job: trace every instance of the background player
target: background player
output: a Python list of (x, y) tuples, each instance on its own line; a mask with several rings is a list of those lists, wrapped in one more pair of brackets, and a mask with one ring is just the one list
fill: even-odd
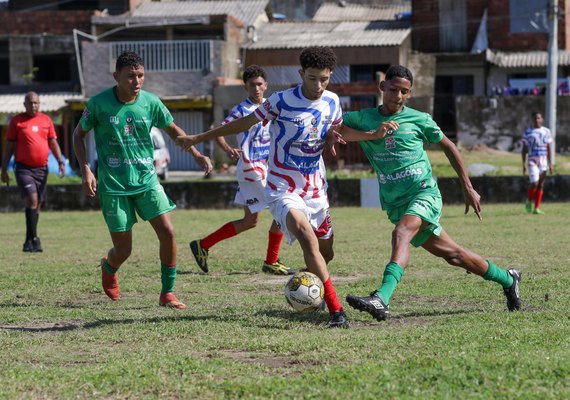
[[(244, 212), (244, 218), (227, 223), (214, 232), (204, 238), (190, 242), (190, 248), (202, 272), (208, 273), (208, 261), (209, 249), (217, 243), (257, 226), (259, 212), (267, 207), (264, 197), (264, 192), (267, 179), (267, 163), (270, 145), (269, 128), (270, 124), (259, 122), (247, 130), (237, 133), (237, 140), (240, 149), (230, 147), (223, 137), (215, 138), (230, 158), (237, 158), (237, 178), (239, 187), (235, 197), (235, 203), (243, 206)], [(243, 74), (243, 80), (248, 97), (233, 108), (222, 124), (225, 124), (250, 114), (265, 101), (264, 94), (267, 89), (267, 79), (266, 72), (260, 67), (256, 65), (247, 67)], [(295, 270), (289, 268), (279, 262), (279, 250), (283, 235), (273, 220), (269, 231), (268, 244), (265, 262), (262, 267), (262, 271), (279, 275), (295, 274)]]
[[(423, 143), (439, 143), (460, 179), (465, 197), (466, 214), (471, 206), (481, 220), (480, 197), (471, 184), (458, 149), (443, 133), (429, 115), (405, 106), (405, 102), (411, 95), (413, 80), (412, 72), (402, 66), (394, 66), (389, 68), (379, 87), (383, 95), (383, 104), (378, 107), (344, 114), (341, 132), (343, 141), (360, 141), (361, 146), (378, 176), (381, 204), (395, 228), (392, 234), (392, 250), (390, 260), (385, 269), (381, 287), (368, 296), (362, 297), (351, 295), (347, 296), (347, 302), (356, 309), (367, 312), (377, 320), (385, 320), (389, 313), (389, 301), (408, 264), (410, 253), (410, 245), (421, 246), (433, 255), (444, 258), (449, 264), (461, 267), (488, 280), (501, 283), (509, 311), (520, 310), (519, 288), (521, 273), (515, 269), (503, 270), (489, 260), (485, 260), (479, 255), (456, 244), (439, 223), (442, 209), (442, 200)], [(384, 137), (379, 139), (376, 134), (370, 134), (378, 129)]]
[[(136, 53), (127, 51), (118, 56), (113, 76), (118, 84), (94, 96), (88, 101), (80, 121), (74, 132), (74, 147), (82, 174), (83, 190), (87, 196), (93, 197), (98, 193), (102, 211), (114, 245), (101, 261), (102, 285), (107, 296), (116, 301), (121, 297), (117, 270), (130, 256), (132, 248), (132, 227), (137, 221), (137, 214), (144, 220), (149, 222), (158, 236), (162, 279), (162, 288), (159, 300), (159, 305), (177, 309), (186, 309), (185, 305), (177, 299), (173, 292), (176, 276), (176, 247), (175, 232), (169, 212), (176, 207), (165, 193), (158, 179), (153, 160), (153, 148), (150, 131), (153, 126), (164, 129), (172, 139), (186, 134), (173, 121), (173, 117), (158, 97), (141, 89), (144, 82), (144, 61)], [(96, 180), (86, 160), (85, 135), (94, 129), (98, 163), (98, 176)], [(212, 168), (209, 158), (202, 155), (194, 148), (189, 150), (208, 173)]]
[(224, 125), (198, 135), (191, 135), (176, 140), (185, 147), (216, 137), (229, 135), (244, 131), (261, 121), (265, 124), (271, 122), (270, 132), (271, 142), (269, 160), (269, 168), (265, 198), (274, 219), (291, 244), (296, 238), (302, 248), (307, 269), (317, 275), (323, 281), (325, 289), (325, 299), (330, 315), (329, 327), (348, 327), (348, 322), (329, 275), (327, 264), (333, 259), (333, 232), (328, 203), (326, 173), (321, 155), (324, 148), (328, 130), (334, 124), (340, 123), (342, 114), (338, 96), (326, 89), (336, 64), (336, 54), (328, 47), (311, 47), (303, 50), (300, 55), (302, 84), (290, 89), (272, 94), (255, 112)]
[[(553, 171), (551, 161), (551, 147), (552, 139), (550, 130), (543, 126), (544, 120), (542, 114), (538, 112), (532, 112), (533, 127), (527, 129), (522, 140), (523, 145), (522, 152), (523, 176), (528, 174), (529, 180), (529, 185), (525, 207), (526, 213), (540, 214), (544, 214), (540, 207), (544, 191), (544, 184), (547, 172), (548, 171), (551, 175)], [(533, 199), (534, 201), (534, 211), (533, 208)]]

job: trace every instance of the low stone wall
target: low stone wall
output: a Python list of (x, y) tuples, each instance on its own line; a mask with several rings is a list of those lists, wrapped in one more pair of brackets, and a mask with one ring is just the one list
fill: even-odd
[[(175, 182), (163, 184), (166, 192), (179, 208), (188, 209), (221, 209), (235, 207), (233, 201), (237, 185), (236, 181), (199, 181), (197, 182)], [(523, 202), (526, 196), (528, 181), (526, 177), (518, 176), (516, 177), (475, 177), (471, 178), (474, 187), (481, 196), (483, 203), (494, 203)], [(49, 185), (44, 210), (92, 210), (99, 209), (99, 203), (97, 198), (90, 199), (84, 195), (80, 185)], [(361, 194), (361, 184), (370, 184), (370, 180), (349, 179), (345, 180), (335, 179), (329, 181), (329, 199), (331, 207), (354, 206), (360, 206), (364, 203)], [(570, 176), (554, 176), (546, 179), (544, 201), (570, 201)], [(438, 178), (438, 184), (442, 193), (444, 204), (458, 204), (463, 203), (463, 196), (458, 178)], [(3, 185), (0, 189), (0, 212), (6, 212), (23, 210), (23, 205), (18, 188), (14, 186), (7, 187)]]

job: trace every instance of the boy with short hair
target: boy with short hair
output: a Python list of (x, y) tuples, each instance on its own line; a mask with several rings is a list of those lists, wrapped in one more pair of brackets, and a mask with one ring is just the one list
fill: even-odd
[(300, 55), (302, 85), (271, 95), (255, 112), (234, 121), (201, 134), (177, 139), (178, 143), (186, 147), (216, 137), (229, 135), (245, 130), (261, 121), (265, 124), (271, 121), (270, 134), (271, 139), (268, 176), (265, 197), (273, 218), (290, 243), (298, 240), (302, 249), (308, 271), (314, 273), (323, 281), (325, 289), (324, 299), (330, 314), (329, 326), (335, 328), (348, 328), (348, 322), (329, 275), (327, 264), (333, 259), (333, 232), (328, 203), (326, 173), (321, 155), (326, 142), (328, 130), (333, 125), (341, 122), (342, 113), (338, 96), (326, 89), (336, 64), (336, 55), (329, 47), (311, 47), (303, 50)]

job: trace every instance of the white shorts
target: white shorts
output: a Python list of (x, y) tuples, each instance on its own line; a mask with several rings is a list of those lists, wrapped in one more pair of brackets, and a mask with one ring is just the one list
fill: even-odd
[(538, 182), (540, 177), (544, 172), (548, 171), (548, 162), (546, 157), (532, 157), (534, 158), (529, 158), (528, 163), (528, 174), (530, 183), (534, 183)]
[(238, 181), (238, 189), (235, 196), (234, 203), (246, 207), (248, 207), (251, 213), (257, 213), (268, 207), (264, 197), (265, 185), (265, 181), (260, 180), (258, 181)]
[(326, 197), (317, 199), (305, 200), (298, 195), (293, 193), (286, 193), (272, 201), (268, 205), (271, 213), (279, 228), (287, 239), (289, 244), (295, 243), (296, 238), (288, 231), (286, 220), (290, 210), (299, 210), (305, 214), (313, 229), (318, 239), (329, 239), (334, 235), (329, 209), (328, 199)]

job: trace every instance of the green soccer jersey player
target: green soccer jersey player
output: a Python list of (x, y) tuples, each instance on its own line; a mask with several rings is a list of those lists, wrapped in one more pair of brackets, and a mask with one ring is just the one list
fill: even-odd
[[(169, 212), (176, 207), (166, 194), (158, 180), (153, 158), (153, 146), (149, 130), (154, 126), (164, 129), (173, 140), (180, 136), (186, 136), (185, 132), (173, 122), (173, 117), (157, 96), (142, 90), (144, 79), (144, 61), (135, 52), (123, 52), (116, 61), (116, 69), (113, 75), (118, 84), (94, 96), (88, 101), (80, 121), (74, 132), (74, 148), (82, 174), (83, 192), (91, 198), (98, 194), (102, 211), (114, 245), (101, 260), (102, 285), (105, 292), (113, 301), (121, 298), (117, 271), (130, 255), (132, 247), (132, 227), (137, 221), (137, 213), (144, 221), (149, 221), (156, 233), (160, 243), (160, 255), (162, 279), (162, 288), (159, 305), (181, 310), (187, 308), (173, 293), (176, 274), (176, 242), (174, 229)], [(86, 159), (85, 134), (94, 130), (98, 164), (98, 178), (96, 179)], [(209, 158), (204, 156), (195, 148), (188, 149), (209, 174), (212, 168)]]
[(412, 73), (404, 66), (393, 66), (387, 71), (385, 80), (380, 83), (380, 90), (383, 95), (383, 104), (378, 107), (344, 114), (342, 124), (333, 134), (329, 143), (352, 141), (358, 141), (375, 171), (379, 182), (381, 206), (395, 226), (392, 235), (392, 250), (390, 260), (385, 269), (381, 287), (370, 295), (362, 297), (351, 295), (347, 296), (347, 302), (356, 309), (367, 312), (378, 320), (385, 320), (389, 313), (389, 301), (408, 264), (410, 253), (410, 243), (416, 247), (421, 246), (434, 255), (443, 258), (451, 265), (461, 267), (488, 280), (494, 281), (502, 285), (509, 312), (520, 309), (519, 287), (521, 274), (517, 269), (504, 270), (477, 254), (456, 244), (439, 223), (442, 207), (441, 195), (432, 173), (431, 166), (424, 148), (424, 143), (439, 143), (460, 179), (465, 197), (466, 214), (471, 206), (481, 220), (480, 196), (473, 188), (458, 149), (443, 133), (429, 115), (405, 106), (405, 102), (411, 94), (413, 79)]

